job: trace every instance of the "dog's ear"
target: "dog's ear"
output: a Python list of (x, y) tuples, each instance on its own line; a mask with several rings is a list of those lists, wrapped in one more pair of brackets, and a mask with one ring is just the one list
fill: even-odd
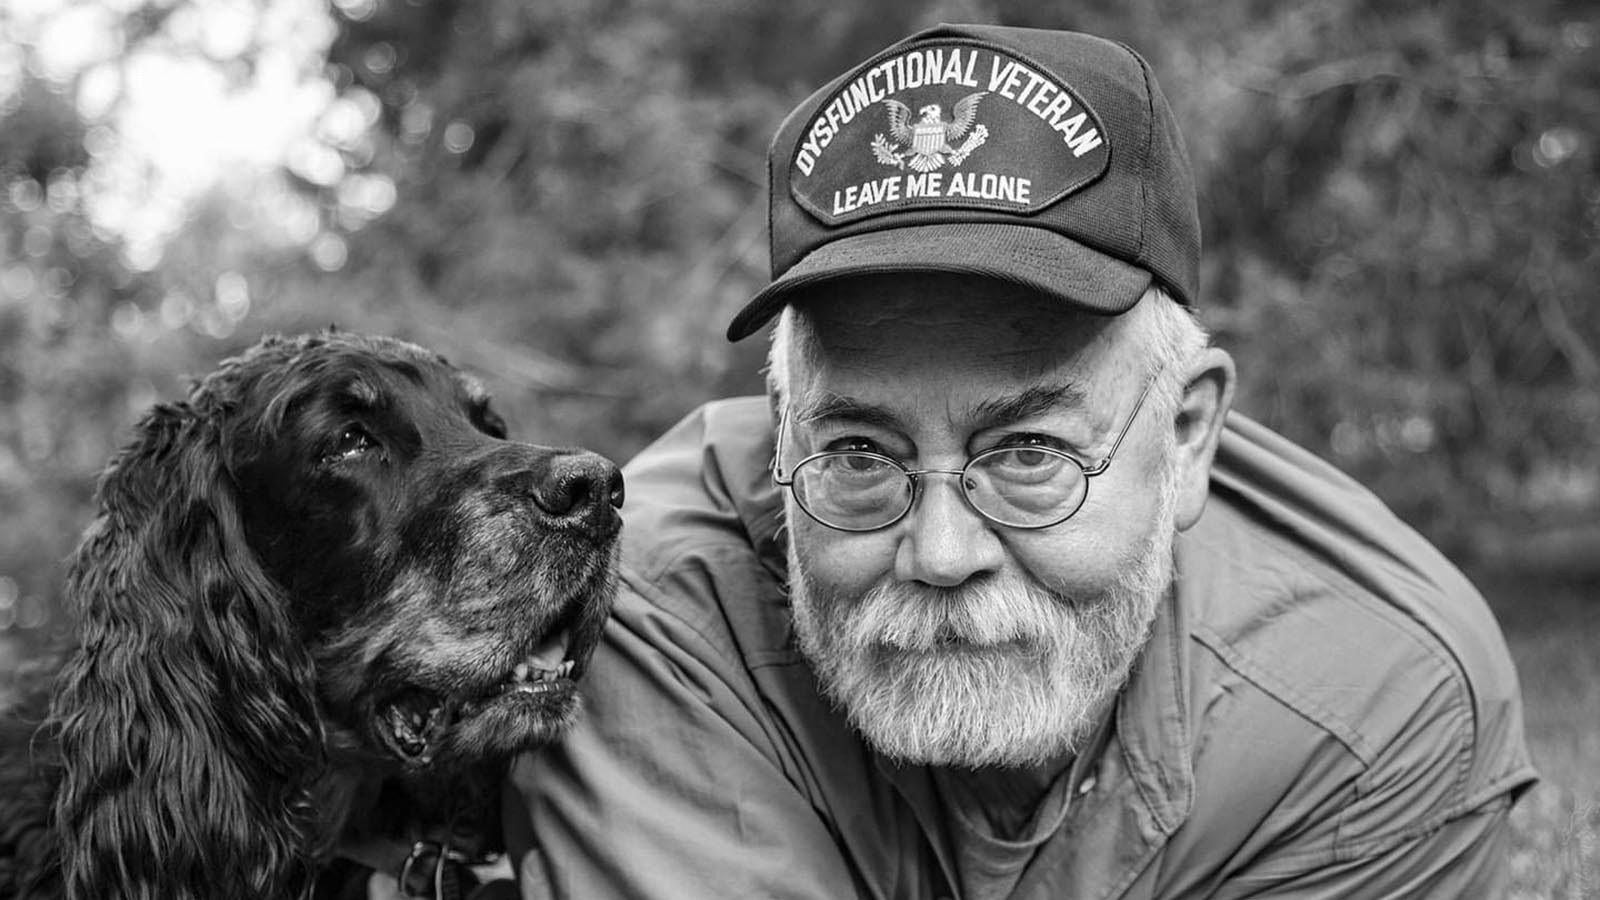
[(69, 568), (67, 590), (80, 628), (80, 646), (60, 674), (51, 710), (64, 770), (55, 809), (68, 897), (300, 897), (313, 876), (307, 782), (317, 769), (322, 745), (311, 664), (288, 616), (282, 592), (265, 574), (243, 539), (236, 488), (221, 459), (219, 424), (184, 404), (152, 409), (98, 484), (101, 515), (85, 535)]

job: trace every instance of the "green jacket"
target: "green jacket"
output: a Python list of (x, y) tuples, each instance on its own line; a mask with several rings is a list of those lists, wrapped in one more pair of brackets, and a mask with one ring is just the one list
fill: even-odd
[(1502, 636), (1482, 599), (1460, 573), (1368, 492), (1309, 454), (1242, 416), (1232, 415), (1219, 450), (1207, 512), (1177, 541), (1177, 585), (1099, 742), (1057, 786), (1029, 842), (970, 848), (944, 772), (895, 765), (869, 750), (819, 694), (808, 667), (789, 639), (779, 496), (768, 478), (772, 431), (764, 399), (713, 402), (692, 415), (628, 465), (623, 587), (604, 642), (584, 683), (585, 715), (565, 742), (516, 766), (507, 812), (513, 860), (563, 898), (861, 898), (1494, 897), (1503, 879), (1509, 804), (1535, 780), (1525, 747), (1518, 685)]

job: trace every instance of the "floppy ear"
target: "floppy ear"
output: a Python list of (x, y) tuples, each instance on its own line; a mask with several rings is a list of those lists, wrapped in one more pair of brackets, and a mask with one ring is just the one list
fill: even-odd
[(80, 646), (61, 671), (51, 710), (65, 771), (54, 807), (68, 897), (299, 897), (312, 877), (311, 812), (306, 790), (320, 763), (321, 739), (311, 664), (287, 614), (281, 590), (266, 576), (243, 539), (236, 490), (220, 456), (220, 425), (183, 404), (152, 409), (99, 483), (101, 516), (88, 530), (71, 564), (66, 588), (80, 626)]

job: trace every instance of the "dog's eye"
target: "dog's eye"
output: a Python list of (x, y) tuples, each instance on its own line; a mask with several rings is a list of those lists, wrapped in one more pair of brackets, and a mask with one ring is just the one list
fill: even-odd
[(479, 429), (490, 436), (501, 439), (506, 439), (508, 432), (505, 420), (485, 404), (474, 410), (472, 418)]
[(363, 429), (358, 426), (350, 426), (343, 431), (333, 447), (324, 457), (324, 461), (336, 461), (352, 459), (376, 448), (376, 441)]

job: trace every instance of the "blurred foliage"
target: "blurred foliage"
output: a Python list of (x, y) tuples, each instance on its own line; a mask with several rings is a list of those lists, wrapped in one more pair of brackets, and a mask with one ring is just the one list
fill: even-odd
[[(74, 533), (88, 520), (92, 479), (139, 410), (266, 331), (340, 326), (389, 332), (425, 343), (487, 376), (518, 438), (583, 444), (624, 459), (692, 406), (713, 396), (759, 390), (760, 340), (729, 346), (720, 337), (726, 318), (765, 281), (765, 146), (782, 115), (820, 82), (913, 29), (946, 19), (1076, 28), (1124, 40), (1150, 59), (1182, 121), (1203, 191), (1206, 319), (1241, 362), (1241, 407), (1351, 471), (1447, 548), (1462, 553), (1539, 524), (1600, 520), (1600, 20), (1592, 3), (1193, 0), (1035, 4), (1014, 0), (894, 0), (882, 3), (571, 0), (333, 0), (334, 37), (323, 74), (338, 96), (315, 135), (293, 153), (281, 178), (317, 223), (295, 239), (261, 237), (283, 218), (248, 187), (222, 186), (201, 205), (152, 271), (136, 270), (81, 202), (106, 125), (81, 121), (71, 91), (23, 68), (16, 88), (0, 99), (0, 626), (45, 623)], [(127, 12), (123, 44), (178, 40), (162, 29), (189, 0), (160, 1)]]
[(88, 157), (83, 147), (84, 127), (60, 91), (31, 78), (0, 109), (0, 280), (0, 522), (0, 626), (36, 629), (48, 623), (60, 573), (55, 564), (65, 555), (86, 523), (92, 476), (106, 463), (117, 439), (115, 429), (155, 396), (135, 359), (135, 349), (113, 335), (111, 321), (117, 308), (154, 297), (153, 279), (130, 272), (118, 262), (116, 248), (89, 223), (79, 202), (78, 186)]

